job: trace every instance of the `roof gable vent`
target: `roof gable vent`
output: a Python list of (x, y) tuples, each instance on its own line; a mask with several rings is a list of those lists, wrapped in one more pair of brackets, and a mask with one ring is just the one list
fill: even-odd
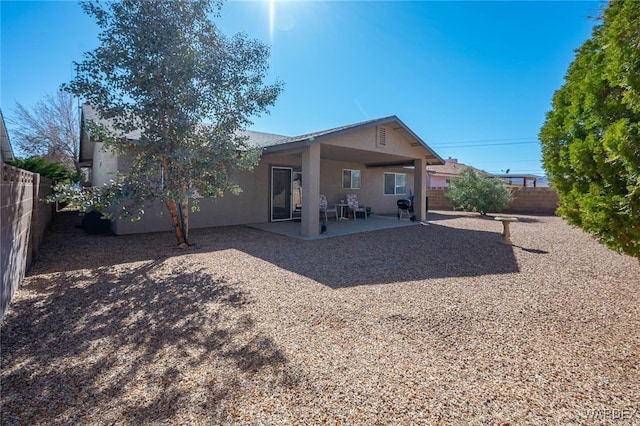
[(379, 126), (377, 129), (377, 136), (376, 145), (379, 147), (386, 147), (386, 135), (387, 130), (385, 127)]

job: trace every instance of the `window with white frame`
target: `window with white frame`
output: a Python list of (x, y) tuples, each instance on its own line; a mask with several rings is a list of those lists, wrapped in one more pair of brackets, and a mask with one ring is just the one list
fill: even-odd
[(406, 194), (406, 174), (402, 173), (384, 173), (384, 195), (402, 195)]
[(360, 170), (347, 169), (343, 169), (343, 189), (360, 189), (361, 179)]

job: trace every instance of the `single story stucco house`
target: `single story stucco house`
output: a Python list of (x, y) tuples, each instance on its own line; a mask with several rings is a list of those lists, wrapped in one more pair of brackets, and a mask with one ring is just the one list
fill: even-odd
[[(396, 214), (397, 200), (415, 195), (415, 214), (418, 220), (426, 220), (425, 204), (426, 170), (428, 165), (444, 164), (443, 159), (395, 115), (293, 137), (250, 131), (246, 131), (250, 144), (262, 149), (262, 159), (252, 172), (237, 172), (235, 178), (244, 192), (237, 196), (229, 194), (219, 198), (199, 200), (200, 211), (190, 215), (190, 228), (195, 228), (263, 223), (286, 220), (301, 220), (301, 236), (313, 237), (319, 234), (319, 199), (321, 194), (326, 196), (330, 204), (336, 203), (355, 193), (360, 204), (370, 207), (375, 214)], [(98, 120), (93, 109), (86, 107), (82, 109), (80, 160), (82, 165), (91, 168), (91, 186), (99, 186), (110, 180), (115, 172), (125, 167), (127, 160), (104, 150), (100, 141), (91, 138), (86, 131), (87, 120)], [(171, 230), (171, 222), (166, 212), (162, 217), (158, 213), (165, 208), (159, 204), (145, 208), (146, 212), (141, 221), (133, 222), (127, 219), (113, 221), (112, 229), (115, 234), (128, 234)], [(133, 139), (140, 136), (134, 132), (126, 137)]]

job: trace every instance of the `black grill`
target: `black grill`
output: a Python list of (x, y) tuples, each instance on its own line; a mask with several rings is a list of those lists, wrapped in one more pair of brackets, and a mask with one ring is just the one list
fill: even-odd
[(397, 201), (398, 211), (397, 216), (400, 220), (405, 213), (410, 220), (413, 216), (412, 215), (413, 210), (412, 201), (409, 199), (401, 199)]
[(411, 200), (407, 199), (401, 199), (397, 201), (397, 205), (399, 210), (403, 210), (408, 211), (411, 209), (412, 205), (412, 204)]

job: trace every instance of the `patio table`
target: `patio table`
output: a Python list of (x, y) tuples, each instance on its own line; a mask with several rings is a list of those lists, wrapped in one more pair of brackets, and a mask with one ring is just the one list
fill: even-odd
[(346, 207), (348, 207), (348, 204), (344, 203), (338, 203), (334, 205), (340, 209), (340, 213), (339, 218), (341, 220), (348, 220), (344, 213)]

